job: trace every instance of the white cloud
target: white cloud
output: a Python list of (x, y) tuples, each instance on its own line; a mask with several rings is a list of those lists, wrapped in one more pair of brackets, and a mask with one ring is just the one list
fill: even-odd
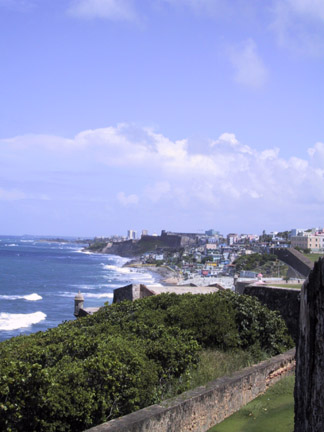
[(266, 82), (268, 74), (267, 70), (261, 58), (258, 54), (256, 44), (252, 39), (248, 39), (239, 46), (231, 49), (230, 52), (230, 60), (234, 68), (234, 80), (239, 84), (254, 88), (262, 87)]
[(252, 150), (249, 146), (245, 145), (242, 145), (237, 139), (234, 133), (224, 133), (217, 139), (219, 140), (213, 141), (211, 143), (211, 147), (218, 146), (218, 148), (221, 146), (228, 146), (234, 149), (236, 149), (243, 153), (248, 153), (252, 154)]
[(322, 20), (324, 23), (324, 4), (323, 0), (287, 0), (287, 2), (291, 9), (298, 14), (305, 16), (307, 16), (316, 20)]
[(74, 0), (70, 7), (68, 11), (71, 15), (81, 18), (91, 19), (96, 18), (102, 18), (111, 20), (116, 21), (134, 21), (137, 17), (135, 9), (132, 0)]
[(278, 43), (283, 47), (287, 48), (297, 53), (306, 54), (313, 56), (318, 56), (323, 55), (324, 51), (324, 2), (321, 0), (275, 0), (273, 9), (274, 15), (274, 19), (271, 27), (272, 27), (276, 35)]
[(117, 194), (117, 198), (120, 203), (124, 206), (137, 205), (139, 201), (138, 195), (134, 194), (127, 195), (123, 192), (121, 192)]
[[(324, 144), (320, 142), (310, 148), (304, 158), (282, 158), (278, 148), (263, 149), (259, 150), (239, 141), (235, 134), (226, 132), (211, 142), (204, 152), (193, 152), (187, 139), (173, 140), (151, 129), (137, 128), (133, 125), (122, 124), (117, 126), (81, 132), (71, 139), (59, 137), (17, 137), (0, 141), (0, 158), (2, 165), (2, 178), (7, 180), (0, 192), (1, 201), (29, 197), (48, 197), (52, 200), (80, 196), (91, 207), (94, 196), (98, 202), (118, 202), (124, 207), (135, 206), (137, 213), (149, 214), (154, 209), (159, 209), (158, 213), (169, 211), (179, 221), (184, 213), (203, 220), (205, 215), (222, 212), (237, 218), (243, 214), (247, 220), (258, 212), (265, 217), (269, 214), (281, 214), (285, 211), (291, 214), (303, 214), (309, 210), (312, 202), (312, 212), (321, 214), (324, 203)], [(24, 195), (8, 185), (19, 183), (18, 175), (24, 186)], [(82, 173), (87, 169), (86, 178)]]

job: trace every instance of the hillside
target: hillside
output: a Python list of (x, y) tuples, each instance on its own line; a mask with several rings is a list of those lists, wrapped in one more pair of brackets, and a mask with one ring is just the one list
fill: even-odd
[(272, 254), (265, 254), (253, 253), (253, 254), (241, 256), (234, 261), (234, 264), (238, 273), (243, 270), (252, 271), (257, 273), (261, 273), (266, 276), (271, 277), (276, 277), (278, 276), (285, 277), (287, 273), (288, 268), (285, 264), (278, 260), (276, 256)]
[(164, 250), (177, 250), (180, 246), (181, 239), (180, 236), (178, 242), (168, 236), (142, 236), (141, 240), (128, 240), (120, 242), (112, 243), (108, 243), (100, 241), (94, 242), (86, 249), (90, 251), (116, 255), (124, 257), (136, 257), (148, 252), (156, 252)]

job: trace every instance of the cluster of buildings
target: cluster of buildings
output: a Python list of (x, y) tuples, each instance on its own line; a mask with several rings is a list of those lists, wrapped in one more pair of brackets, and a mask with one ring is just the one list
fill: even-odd
[[(273, 248), (283, 248), (296, 247), (311, 252), (317, 253), (324, 252), (324, 231), (321, 227), (307, 230), (293, 229), (290, 231), (265, 233), (265, 230), (261, 235), (253, 234), (244, 234), (230, 233), (224, 236), (217, 231), (212, 229), (208, 230), (203, 233), (170, 233), (163, 231), (162, 233), (182, 236), (183, 239), (191, 239), (186, 243), (182, 242), (183, 250), (174, 252), (166, 251), (162, 249), (146, 253), (141, 256), (142, 263), (154, 263), (159, 262), (165, 264), (179, 272), (185, 278), (190, 278), (195, 275), (208, 277), (233, 276), (235, 272), (235, 266), (233, 263), (238, 257), (258, 252), (260, 253), (268, 252)], [(248, 275), (240, 275), (243, 277), (254, 277), (250, 271)], [(148, 235), (146, 231), (144, 235)]]
[(126, 236), (113, 236), (108, 239), (115, 243), (131, 240), (136, 242), (140, 239), (160, 238), (165, 242), (163, 247), (158, 247), (143, 254), (138, 258), (142, 264), (161, 264), (166, 265), (180, 273), (185, 278), (197, 275), (208, 277), (233, 276), (235, 271), (234, 261), (242, 255), (269, 252), (271, 248), (287, 248), (292, 247), (309, 252), (318, 253), (324, 252), (324, 228), (313, 228), (311, 229), (293, 229), (289, 231), (267, 233), (263, 231), (262, 235), (229, 233), (224, 236), (218, 231), (211, 229), (201, 233), (177, 233), (162, 230), (161, 236), (154, 234), (149, 235), (148, 230), (143, 229), (139, 237), (135, 230), (129, 229)]
[(319, 253), (324, 252), (324, 228), (314, 228), (312, 229), (295, 229), (291, 231), (290, 239), (291, 247), (298, 248), (309, 251), (315, 253)]
[(159, 248), (154, 251), (150, 251), (141, 255), (140, 260), (142, 264), (164, 264), (175, 270), (185, 279), (190, 279), (197, 276), (209, 277), (234, 276), (235, 270), (235, 266), (233, 263), (238, 256), (250, 254), (257, 251), (259, 236), (252, 234), (242, 234), (240, 235), (231, 233), (226, 236), (221, 235), (218, 231), (213, 230), (209, 230), (202, 233), (178, 233), (162, 231), (161, 238), (172, 238), (179, 237), (179, 247), (175, 250), (167, 248)]

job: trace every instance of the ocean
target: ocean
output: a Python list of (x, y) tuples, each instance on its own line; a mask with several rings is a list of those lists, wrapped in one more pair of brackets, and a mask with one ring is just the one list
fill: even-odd
[(128, 260), (119, 256), (82, 252), (84, 245), (73, 243), (63, 243), (39, 240), (35, 237), (0, 236), (0, 341), (22, 334), (27, 334), (48, 329), (56, 326), (64, 321), (74, 319), (74, 297), (80, 289), (85, 299), (85, 307), (94, 307), (101, 306), (106, 302), (112, 303), (114, 289), (132, 283), (154, 284), (155, 276), (145, 270), (122, 267)]

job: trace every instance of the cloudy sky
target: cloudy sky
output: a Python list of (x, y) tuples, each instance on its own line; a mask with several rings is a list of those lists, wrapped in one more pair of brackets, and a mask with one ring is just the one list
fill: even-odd
[(233, 231), (253, 233), (324, 225), (324, 1), (317, 0), (0, 0), (0, 234), (93, 235), (125, 234), (127, 229), (195, 231), (213, 228), (225, 233)]

